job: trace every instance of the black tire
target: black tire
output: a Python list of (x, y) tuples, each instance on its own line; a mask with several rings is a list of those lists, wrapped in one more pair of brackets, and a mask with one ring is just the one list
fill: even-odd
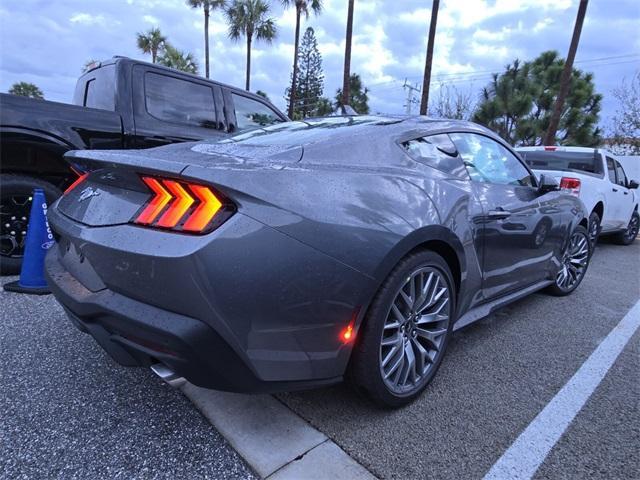
[[(577, 226), (567, 241), (563, 251), (562, 265), (554, 280), (555, 283), (547, 288), (547, 292), (555, 296), (565, 296), (571, 294), (580, 284), (584, 278), (590, 262), (592, 248), (587, 229), (582, 226)], [(568, 272), (570, 263), (574, 268), (577, 264), (578, 260), (583, 263), (582, 267), (577, 267), (579, 273), (575, 276), (575, 280), (569, 280), (571, 283), (565, 284), (561, 278), (564, 279), (563, 273), (570, 279), (574, 276)], [(578, 242), (584, 241), (584, 247), (587, 253), (582, 253), (582, 247), (575, 251), (575, 257), (571, 260), (574, 253), (574, 246), (573, 239), (578, 238)]]
[(595, 246), (596, 246), (601, 229), (601, 219), (598, 213), (594, 211), (590, 215), (588, 221), (589, 228), (588, 229), (588, 234), (591, 241), (592, 249), (591, 254), (595, 250)]
[[(49, 205), (59, 197), (62, 193), (58, 188), (46, 181), (24, 175), (2, 174), (0, 178), (1, 189), (0, 198), (0, 274), (5, 275), (19, 274), (21, 268), (24, 240), (22, 234), (26, 229), (31, 203), (30, 198), (35, 187), (43, 189), (47, 201)], [(26, 201), (26, 203), (18, 205), (16, 202)], [(12, 217), (17, 217), (13, 221)], [(16, 232), (12, 236), (11, 232)]]
[(627, 246), (633, 243), (638, 235), (640, 224), (640, 216), (637, 210), (632, 214), (629, 224), (627, 225), (627, 229), (614, 235), (613, 238), (616, 243)]
[[(373, 300), (363, 321), (352, 355), (348, 373), (348, 379), (358, 392), (363, 393), (379, 406), (390, 408), (397, 408), (412, 402), (427, 386), (439, 368), (449, 340), (454, 319), (456, 291), (450, 268), (442, 257), (431, 251), (422, 251), (410, 255), (401, 260), (383, 283)], [(383, 348), (382, 344), (386, 329), (385, 324), (390, 317), (392, 308), (399, 296), (401, 290), (407, 288), (414, 275), (423, 275), (418, 285), (424, 286), (430, 282), (423, 279), (432, 272), (438, 280), (431, 284), (446, 286), (448, 298), (446, 308), (441, 306), (439, 312), (448, 315), (448, 323), (435, 321), (426, 325), (435, 325), (439, 336), (436, 341), (440, 342), (434, 350), (433, 357), (429, 356), (430, 360), (418, 362), (415, 356), (413, 373), (423, 370), (414, 384), (405, 392), (400, 393), (392, 391), (383, 378), (384, 363), (382, 359)], [(403, 328), (412, 322), (407, 320), (407, 324), (397, 331), (400, 356), (403, 356), (406, 348), (413, 349), (417, 341), (424, 342), (422, 336), (408, 334)], [(414, 313), (412, 328), (425, 332), (426, 326), (419, 323), (423, 316), (418, 313), (418, 308), (408, 307)], [(422, 297), (426, 305), (427, 289), (425, 286), (423, 295), (415, 295), (414, 298)], [(405, 367), (404, 358), (399, 376)]]

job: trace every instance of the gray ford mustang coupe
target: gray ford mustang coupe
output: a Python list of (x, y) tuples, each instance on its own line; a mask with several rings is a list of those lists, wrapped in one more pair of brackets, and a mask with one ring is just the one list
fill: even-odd
[(399, 407), (419, 395), (437, 371), (453, 331), (491, 313), (494, 309), (543, 288), (556, 295), (567, 295), (579, 285), (587, 269), (590, 256), (586, 214), (579, 199), (560, 190), (552, 178), (536, 178), (515, 152), (491, 131), (468, 122), (409, 117), (352, 116), (283, 123), (216, 142), (174, 145), (142, 151), (78, 151), (67, 154), (67, 160), (89, 172), (49, 209), (49, 220), (58, 242), (45, 259), (50, 288), (77, 327), (90, 334), (119, 364), (148, 366), (171, 383), (184, 379), (202, 387), (241, 392), (278, 391), (323, 386), (347, 379), (380, 405)]

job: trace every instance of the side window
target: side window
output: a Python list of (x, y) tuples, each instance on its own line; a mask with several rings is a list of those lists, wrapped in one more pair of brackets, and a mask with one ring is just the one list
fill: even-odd
[(237, 130), (241, 131), (279, 123), (283, 121), (276, 112), (266, 105), (260, 102), (256, 101), (244, 96), (232, 93), (233, 102), (235, 106), (237, 126)]
[(478, 134), (464, 133), (452, 133), (450, 136), (457, 148), (471, 179), (477, 182), (531, 186), (535, 183), (531, 174), (515, 155), (493, 139)]
[(617, 183), (616, 176), (615, 166), (615, 162), (612, 158), (608, 157), (606, 157), (608, 175), (609, 179), (612, 183)]
[(459, 176), (464, 176), (464, 166), (458, 154), (456, 147), (447, 134), (439, 134), (406, 141), (402, 145), (410, 156), (415, 160), (442, 171)]
[(214, 100), (213, 93), (210, 87), (164, 75), (148, 72), (145, 76), (145, 99), (147, 112), (156, 119), (172, 123), (209, 128), (216, 128)]
[(626, 175), (622, 166), (618, 161), (615, 161), (616, 170), (617, 176), (617, 183), (622, 186), (626, 187), (628, 183)]

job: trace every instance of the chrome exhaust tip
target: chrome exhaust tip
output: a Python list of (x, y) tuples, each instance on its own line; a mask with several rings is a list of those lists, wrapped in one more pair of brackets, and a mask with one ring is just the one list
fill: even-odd
[(186, 383), (186, 378), (179, 376), (172, 370), (163, 364), (157, 363), (150, 367), (152, 371), (166, 383), (172, 387), (177, 388), (181, 387), (182, 385)]

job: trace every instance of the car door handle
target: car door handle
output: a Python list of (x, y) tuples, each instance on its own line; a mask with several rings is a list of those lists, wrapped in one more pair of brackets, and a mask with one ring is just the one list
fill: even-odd
[(628, 195), (628, 192), (626, 191), (622, 192), (625, 194), (623, 195)]
[(613, 193), (614, 192), (617, 192), (619, 190), (615, 188), (612, 188)]
[(503, 209), (498, 209), (494, 210), (490, 210), (487, 214), (487, 217), (491, 219), (497, 220), (500, 219), (505, 219), (511, 216), (511, 212), (508, 211)]

